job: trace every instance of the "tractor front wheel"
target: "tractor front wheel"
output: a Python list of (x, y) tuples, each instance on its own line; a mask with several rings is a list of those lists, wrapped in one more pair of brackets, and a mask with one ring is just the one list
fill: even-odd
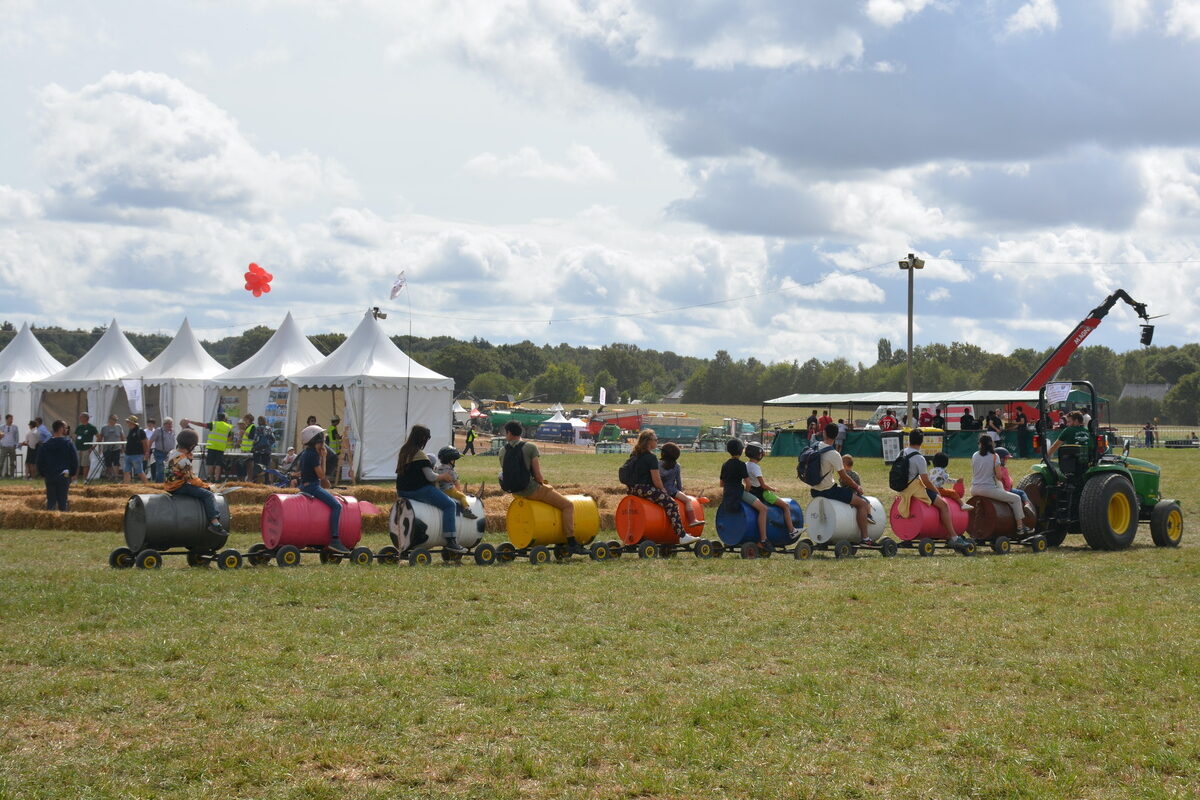
[(1079, 514), (1081, 530), (1090, 547), (1099, 550), (1119, 550), (1128, 548), (1133, 542), (1138, 527), (1138, 501), (1132, 485), (1125, 476), (1115, 473), (1105, 473), (1092, 478), (1084, 484), (1079, 503)]
[(1183, 520), (1181, 508), (1175, 501), (1163, 500), (1157, 503), (1153, 510), (1150, 523), (1150, 529), (1153, 542), (1157, 547), (1177, 547), (1181, 542), (1183, 530)]

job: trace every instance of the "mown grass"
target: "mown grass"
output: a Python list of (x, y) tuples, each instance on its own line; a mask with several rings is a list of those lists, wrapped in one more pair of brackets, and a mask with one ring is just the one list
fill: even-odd
[[(1200, 738), (1195, 699), (1200, 693), (1200, 547), (1157, 550), (1145, 535), (1126, 553), (1092, 553), (1073, 536), (1061, 550), (1039, 556), (818, 559), (636, 561), (505, 567), (319, 567), (228, 572), (188, 570), (177, 560), (158, 572), (109, 571), (104, 558), (120, 535), (3, 532), (0, 544), (0, 796), (26, 798), (386, 798), (766, 798), (1190, 798), (1200, 793)], [(1200, 459), (1169, 453), (1159, 459), (1189, 513), (1197, 507)], [(561, 482), (611, 482), (616, 469), (582, 456), (552, 456), (546, 463)], [(885, 483), (882, 465), (859, 463), (869, 484)], [(495, 459), (480, 458), (465, 468), (495, 471)], [(697, 471), (713, 472), (705, 456), (687, 456)]]

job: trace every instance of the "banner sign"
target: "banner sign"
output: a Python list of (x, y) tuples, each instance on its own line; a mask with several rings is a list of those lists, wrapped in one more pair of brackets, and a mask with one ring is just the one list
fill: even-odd
[(128, 405), (132, 414), (139, 415), (144, 414), (143, 399), (143, 393), (142, 381), (139, 379), (122, 379), (122, 384), (126, 394)]

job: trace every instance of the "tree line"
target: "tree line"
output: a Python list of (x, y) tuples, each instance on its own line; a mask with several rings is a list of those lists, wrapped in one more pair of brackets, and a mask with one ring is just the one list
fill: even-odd
[[(482, 398), (541, 395), (547, 402), (579, 402), (586, 394), (596, 398), (603, 386), (611, 403), (636, 399), (654, 403), (682, 387), (684, 403), (751, 404), (793, 393), (838, 393), (903, 390), (906, 384), (906, 352), (879, 338), (875, 364), (851, 363), (844, 357), (826, 361), (815, 358), (765, 362), (753, 357), (737, 360), (721, 349), (710, 360), (618, 343), (595, 347), (535, 344), (527, 340), (514, 344), (494, 344), (480, 338), (397, 336), (392, 340), (416, 361), (454, 380), (456, 391)], [(1092, 381), (1100, 395), (1112, 400), (1111, 417), (1118, 422), (1142, 422), (1158, 417), (1161, 424), (1200, 425), (1200, 343), (1181, 346), (1151, 347), (1118, 353), (1105, 346), (1081, 347), (1071, 358), (1061, 377)], [(945, 391), (1017, 388), (1052, 351), (1020, 348), (1007, 355), (990, 353), (973, 344), (957, 342), (914, 347), (913, 380), (916, 391)], [(85, 354), (104, 332), (102, 327), (88, 331), (46, 327), (33, 331), (49, 352), (65, 365)], [(219, 363), (230, 367), (253, 355), (273, 333), (272, 328), (258, 326), (221, 339), (201, 342)], [(1144, 398), (1117, 401), (1126, 383), (1174, 385), (1162, 402)], [(130, 342), (148, 360), (158, 354), (172, 339), (168, 335), (127, 333)], [(308, 337), (322, 354), (329, 354), (346, 339), (343, 333), (326, 333)], [(6, 345), (16, 331), (10, 322), (0, 323), (0, 346)]]

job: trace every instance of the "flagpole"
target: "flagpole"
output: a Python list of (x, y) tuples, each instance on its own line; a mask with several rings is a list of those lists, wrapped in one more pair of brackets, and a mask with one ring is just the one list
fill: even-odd
[(411, 289), (406, 294), (408, 310), (408, 319), (407, 366), (406, 395), (404, 421), (404, 428), (407, 436), (409, 429), (409, 413), (411, 394), (412, 328)]

